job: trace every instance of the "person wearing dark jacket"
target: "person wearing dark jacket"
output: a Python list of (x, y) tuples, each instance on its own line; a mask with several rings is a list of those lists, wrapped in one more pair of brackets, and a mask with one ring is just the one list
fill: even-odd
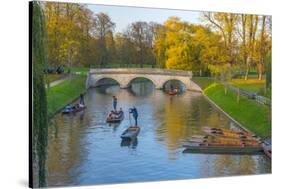
[(131, 108), (129, 113), (131, 113), (132, 114), (135, 121), (135, 126), (139, 125), (137, 123), (138, 113), (136, 108), (134, 107), (132, 108)]
[(114, 111), (116, 111), (117, 105), (117, 99), (114, 95), (113, 98), (113, 107)]
[(80, 103), (81, 105), (85, 105), (84, 98), (84, 96), (81, 92), (80, 97)]

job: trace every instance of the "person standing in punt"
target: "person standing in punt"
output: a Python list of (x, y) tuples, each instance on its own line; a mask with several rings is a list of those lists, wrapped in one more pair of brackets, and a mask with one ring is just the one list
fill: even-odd
[(116, 96), (113, 96), (113, 108), (116, 113), (117, 104), (117, 100)]
[(134, 107), (132, 108), (131, 108), (129, 113), (132, 113), (133, 117), (135, 121), (135, 126), (138, 126), (137, 120), (138, 118), (138, 113), (136, 108)]
[(84, 106), (85, 104), (84, 100), (84, 96), (81, 92), (80, 97), (80, 104)]

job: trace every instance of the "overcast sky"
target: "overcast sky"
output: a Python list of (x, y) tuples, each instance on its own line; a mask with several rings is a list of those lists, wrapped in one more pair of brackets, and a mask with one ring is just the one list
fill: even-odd
[(200, 16), (201, 12), (197, 11), (190, 11), (174, 10), (164, 9), (146, 8), (128, 7), (99, 5), (87, 4), (87, 7), (95, 13), (103, 12), (109, 15), (114, 23), (116, 23), (116, 26), (115, 31), (118, 32), (122, 32), (128, 25), (129, 24), (136, 21), (144, 21), (149, 22), (151, 21), (163, 24), (169, 17), (174, 16), (180, 17), (181, 19), (189, 22), (190, 23), (199, 23), (200, 21)]

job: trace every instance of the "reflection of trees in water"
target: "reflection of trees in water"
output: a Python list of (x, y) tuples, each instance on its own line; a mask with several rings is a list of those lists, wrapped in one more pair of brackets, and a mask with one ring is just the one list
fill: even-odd
[[(190, 136), (195, 134), (202, 133), (201, 128), (202, 126), (206, 125), (208, 121), (208, 117), (212, 116), (210, 106), (204, 99), (200, 93), (196, 94), (192, 93), (185, 97), (183, 96), (176, 96), (172, 97), (164, 96), (167, 97), (162, 100), (165, 102), (163, 107), (157, 108), (163, 112), (156, 113), (155, 119), (161, 119), (157, 121), (162, 122), (162, 124), (156, 130), (159, 140), (165, 140), (168, 146), (168, 148), (173, 149), (181, 146), (183, 142), (187, 142)], [(166, 137), (163, 137), (163, 133), (165, 133)], [(158, 114), (161, 115), (163, 116), (157, 116)]]
[(130, 93), (134, 95), (135, 96), (148, 96), (152, 93), (154, 89), (154, 85), (151, 81), (146, 79), (147, 80), (136, 80), (138, 79), (131, 81), (131, 85), (129, 89), (128, 89)]
[(211, 166), (214, 168), (213, 171), (212, 175), (230, 175), (249, 174), (253, 174), (256, 166), (256, 163), (252, 156), (246, 155), (220, 155), (215, 157), (211, 164), (214, 164), (214, 166)]
[(120, 89), (119, 85), (117, 84), (108, 84), (110, 85), (104, 85), (99, 87), (98, 86), (96, 91), (100, 94), (105, 94), (109, 95), (116, 94)]
[(122, 147), (126, 147), (134, 149), (137, 147), (138, 143), (138, 138), (135, 138), (131, 140), (128, 139), (128, 140), (125, 139), (121, 140), (121, 142), (120, 146)]
[[(47, 160), (48, 170), (52, 170), (57, 175), (48, 175), (48, 180), (52, 183), (58, 183), (62, 182), (67, 184), (72, 176), (76, 174), (75, 172), (71, 171), (78, 163), (82, 162), (80, 158), (86, 158), (85, 152), (81, 152), (81, 146), (83, 142), (81, 139), (81, 132), (83, 132), (83, 125), (86, 129), (88, 124), (82, 122), (89, 122), (90, 119), (86, 116), (85, 116), (83, 112), (80, 112), (76, 114), (66, 115), (56, 115), (61, 117), (54, 120), (50, 123), (49, 135), (48, 152), (49, 155)], [(68, 122), (68, 125), (64, 125), (64, 122)], [(78, 127), (80, 128), (79, 132), (78, 132)], [(80, 119), (76, 119), (77, 116)]]

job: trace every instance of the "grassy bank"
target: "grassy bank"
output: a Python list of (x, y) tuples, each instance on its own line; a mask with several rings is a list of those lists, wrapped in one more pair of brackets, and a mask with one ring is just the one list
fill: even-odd
[(254, 92), (260, 95), (265, 96), (269, 98), (271, 97), (271, 95), (270, 91), (266, 91), (265, 88), (265, 80), (251, 79), (246, 80), (242, 79), (234, 79), (229, 82), (230, 84), (239, 88), (243, 90)]
[(202, 91), (203, 90), (207, 87), (213, 83), (214, 83), (214, 79), (213, 78), (201, 77), (193, 77), (192, 80), (201, 87)]
[[(195, 80), (193, 81), (204, 88), (204, 94), (206, 95), (215, 103), (227, 113), (245, 127), (255, 133), (262, 138), (266, 138), (271, 136), (271, 126), (270, 111), (270, 107), (262, 105), (256, 102), (245, 97), (241, 96), (238, 104), (237, 99), (237, 94), (233, 91), (228, 90), (226, 95), (225, 90), (223, 85), (216, 83), (212, 83), (208, 81), (203, 82), (204, 79), (207, 80), (206, 78), (200, 78), (201, 82)], [(211, 83), (207, 87), (207, 83)]]
[(83, 74), (87, 74), (89, 72), (90, 68), (84, 67), (75, 67), (71, 69), (71, 73), (75, 74), (78, 73)]
[(85, 91), (85, 83), (86, 79), (85, 75), (80, 77), (74, 77), (63, 82), (51, 88), (47, 91), (47, 98), (48, 112), (48, 116), (50, 117), (56, 113), (56, 112), (67, 104), (71, 102), (76, 98), (82, 93)]
[(67, 74), (48, 74), (44, 77), (46, 77), (46, 80), (50, 82), (50, 83), (57, 80), (64, 78), (66, 75)]

